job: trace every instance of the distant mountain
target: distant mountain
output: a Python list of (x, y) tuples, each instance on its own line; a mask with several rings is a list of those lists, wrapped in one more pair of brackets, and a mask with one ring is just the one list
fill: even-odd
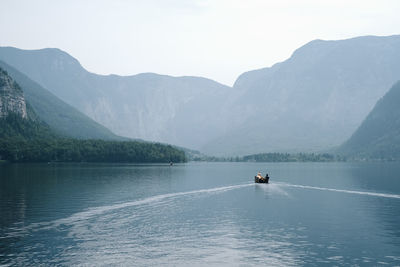
[(339, 152), (349, 156), (358, 158), (381, 159), (400, 159), (400, 82), (397, 82), (384, 97), (380, 99), (361, 125), (348, 141), (343, 144), (339, 149)]
[(377, 37), (367, 36), (344, 40), (334, 41), (315, 40), (297, 49), (289, 59), (268, 68), (248, 72), (241, 75), (234, 84), (231, 108), (231, 128), (227, 130), (228, 134), (216, 138), (201, 149), (202, 152), (213, 154), (223, 152), (229, 154), (246, 154), (268, 152), (302, 152), (322, 151), (330, 147), (338, 146), (350, 137), (371, 110), (376, 102), (400, 76), (400, 36)]
[(228, 87), (207, 79), (198, 77), (174, 77), (148, 73), (130, 76), (98, 75), (86, 71), (75, 58), (58, 49), (24, 50), (7, 47), (0, 48), (0, 59), (15, 67), (63, 100), (120, 135), (168, 143), (198, 150), (205, 154), (227, 156), (252, 154), (268, 152), (304, 152), (323, 151), (341, 144), (350, 137), (371, 110), (376, 102), (400, 76), (400, 36), (377, 37), (368, 36), (338, 41), (315, 40), (297, 49), (289, 59), (271, 67), (244, 73), (237, 80), (233, 88)]
[(149, 73), (123, 77), (115, 75), (104, 76), (91, 73), (85, 70), (76, 59), (58, 49), (24, 50), (3, 46), (0, 50), (0, 59), (15, 67), (63, 100), (110, 129), (118, 135), (155, 141), (170, 143), (191, 148), (199, 148), (210, 140), (223, 134), (226, 127), (227, 113), (223, 107), (231, 88), (208, 79), (197, 77), (174, 77)]
[(57, 133), (61, 135), (78, 138), (86, 138), (112, 140), (121, 140), (122, 138), (114, 134), (109, 130), (102, 126), (64, 102), (17, 70), (4, 62), (0, 61), (0, 68), (6, 70), (11, 77), (21, 86), (20, 90), (23, 90), (25, 97), (39, 118), (45, 122)]

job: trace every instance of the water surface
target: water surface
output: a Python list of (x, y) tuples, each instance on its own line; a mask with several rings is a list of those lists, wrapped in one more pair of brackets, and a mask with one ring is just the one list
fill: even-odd
[[(80, 164), (17, 164), (0, 166), (0, 263), (7, 265), (87, 265), (204, 265), (223, 265), (227, 266), (248, 265), (290, 266), (313, 265), (400, 265), (400, 167), (397, 163), (190, 163), (178, 165)], [(267, 169), (271, 178), (271, 184), (253, 184), (253, 177), (259, 170), (264, 174)]]

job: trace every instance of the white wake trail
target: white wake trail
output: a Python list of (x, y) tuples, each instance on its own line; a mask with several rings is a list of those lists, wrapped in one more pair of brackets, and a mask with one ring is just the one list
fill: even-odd
[(320, 187), (303, 185), (292, 184), (284, 183), (275, 183), (281, 186), (291, 187), (308, 189), (328, 191), (345, 193), (352, 194), (364, 195), (369, 196), (382, 197), (387, 198), (400, 199), (400, 195), (396, 194), (379, 193), (375, 192), (361, 191), (347, 190), (341, 189), (337, 189)]
[(32, 231), (39, 231), (53, 229), (59, 227), (63, 225), (71, 225), (85, 221), (86, 221), (94, 217), (110, 211), (126, 208), (144, 205), (149, 205), (157, 203), (178, 197), (191, 195), (202, 194), (220, 193), (236, 189), (252, 186), (255, 184), (253, 183), (249, 183), (247, 184), (243, 184), (228, 186), (182, 192), (163, 194), (145, 198), (133, 201), (109, 205), (90, 208), (84, 211), (75, 213), (65, 218), (45, 222), (33, 223), (25, 227), (18, 229), (9, 232), (6, 237), (13, 237), (22, 235)]
[(158, 195), (138, 200), (116, 204), (91, 208), (90, 208), (85, 211), (79, 212), (72, 215), (66, 218), (56, 220), (50, 223), (49, 227), (55, 227), (59, 226), (73, 223), (90, 219), (92, 217), (114, 210), (137, 206), (158, 203), (168, 199), (183, 196), (200, 194), (219, 193), (232, 190), (251, 186), (255, 183), (251, 183), (249, 184), (245, 184), (219, 187), (208, 189), (204, 189), (182, 192), (173, 193)]

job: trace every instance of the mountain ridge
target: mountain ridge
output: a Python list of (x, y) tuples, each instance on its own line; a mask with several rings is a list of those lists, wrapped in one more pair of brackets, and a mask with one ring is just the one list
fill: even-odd
[(115, 135), (109, 130), (97, 123), (91, 120), (85, 115), (76, 110), (58, 98), (14, 68), (0, 60), (0, 68), (5, 69), (8, 73), (21, 87), (24, 92), (24, 96), (40, 118), (56, 131), (57, 133), (61, 135), (79, 138), (93, 138), (109, 140), (121, 140), (122, 138)]
[(68, 69), (76, 63), (62, 64), (63, 60), (49, 56), (47, 64), (42, 62), (46, 56), (36, 58), (35, 62), (39, 65), (35, 70), (29, 69), (22, 55), (17, 61), (17, 55), (11, 55), (0, 47), (0, 59), (7, 59), (20, 68), (30, 77), (85, 114), (121, 135), (169, 143), (198, 150), (209, 155), (242, 155), (269, 152), (314, 152), (323, 151), (339, 145), (351, 136), (377, 101), (398, 78), (400, 73), (400, 35), (384, 36), (364, 36), (341, 40), (314, 40), (295, 50), (287, 60), (275, 64), (270, 67), (246, 72), (239, 76), (233, 87), (226, 86), (205, 78), (186, 76), (177, 77), (148, 73), (139, 74), (131, 76), (107, 75), (99, 75), (88, 72), (79, 63), (79, 68)]
[[(233, 118), (240, 118), (241, 122), (230, 129), (228, 135), (220, 137), (210, 142), (202, 151), (210, 154), (226, 151), (231, 154), (235, 152), (232, 148), (237, 144), (241, 145), (240, 149), (235, 149), (238, 154), (273, 152), (318, 152), (340, 145), (353, 133), (377, 101), (398, 78), (400, 74), (400, 35), (394, 35), (386, 37), (366, 36), (348, 39), (331, 41), (314, 40), (297, 49), (289, 59), (269, 67), (247, 72), (239, 76), (234, 85), (234, 90), (240, 92), (234, 105), (240, 107), (233, 111)], [(232, 119), (231, 126), (236, 123)]]
[[(28, 59), (24, 56), (27, 52), (21, 53), (21, 50), (9, 48), (5, 49), (0, 49), (0, 59), (6, 60), (9, 64), (15, 67), (62, 99), (93, 119), (109, 128), (118, 135), (160, 142), (172, 143), (184, 147), (196, 148), (195, 142), (204, 143), (210, 138), (206, 136), (216, 137), (224, 131), (224, 120), (218, 120), (206, 130), (200, 125), (215, 114), (206, 111), (196, 112), (206, 106), (211, 106), (213, 111), (219, 108), (226, 94), (231, 88), (206, 78), (191, 76), (185, 76), (175, 77), (150, 73), (144, 73), (131, 76), (99, 75), (88, 72), (79, 65), (77, 68), (70, 69), (77, 62), (62, 55), (60, 59), (45, 55), (48, 50), (35, 50)], [(26, 64), (27, 59), (31, 61), (33, 56), (35, 64), (33, 69), (32, 65)], [(188, 117), (189, 112), (196, 115)], [(187, 125), (190, 120), (192, 125)]]

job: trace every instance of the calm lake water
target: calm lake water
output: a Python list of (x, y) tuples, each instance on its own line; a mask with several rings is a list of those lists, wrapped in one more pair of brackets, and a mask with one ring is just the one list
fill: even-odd
[[(400, 163), (189, 163), (170, 167), (166, 165), (87, 164), (33, 164), (0, 166), (0, 265), (152, 265), (191, 266), (206, 265), (230, 266), (245, 265), (291, 266), (372, 265), (400, 265)], [(253, 178), (258, 170), (264, 174), (267, 169), (270, 175), (271, 185), (253, 184)]]

